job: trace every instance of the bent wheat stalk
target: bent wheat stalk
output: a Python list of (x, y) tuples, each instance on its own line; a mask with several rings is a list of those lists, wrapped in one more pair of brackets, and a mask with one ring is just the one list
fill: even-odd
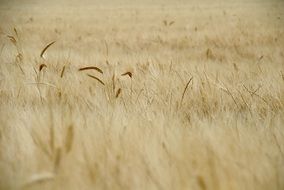
[(50, 43), (41, 51), (40, 57), (45, 58), (43, 56), (47, 49), (57, 41), (54, 41)]
[(96, 77), (92, 75), (88, 74), (86, 75), (94, 79), (95, 79), (103, 85), (105, 85), (103, 81)]
[(47, 65), (45, 64), (41, 64), (39, 67), (39, 71), (41, 71), (45, 66), (47, 69)]
[(126, 76), (127, 74), (131, 79), (132, 77), (132, 73), (130, 72), (126, 72), (120, 75), (122, 76)]
[(89, 66), (87, 67), (83, 67), (78, 69), (78, 71), (91, 70), (95, 70), (102, 74), (103, 74), (103, 72), (100, 68), (93, 66)]
[(192, 76), (189, 81), (187, 83), (185, 87), (181, 98), (180, 105), (181, 107), (185, 94), (187, 89), (189, 85), (193, 78)]

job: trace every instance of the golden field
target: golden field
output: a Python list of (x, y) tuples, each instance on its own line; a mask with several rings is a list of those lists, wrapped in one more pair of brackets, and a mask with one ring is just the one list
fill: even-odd
[(43, 190), (80, 189), (135, 189), (252, 190), (284, 190), (284, 2), (279, 0), (221, 1), (161, 1), (92, 1), (88, 0), (76, 1), (38, 1), (34, 0), (8, 1), (0, 0), (0, 189), (39, 189)]

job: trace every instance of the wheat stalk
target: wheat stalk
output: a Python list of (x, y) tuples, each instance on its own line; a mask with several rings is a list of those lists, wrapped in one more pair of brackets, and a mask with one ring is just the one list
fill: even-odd
[(56, 148), (55, 154), (54, 165), (54, 171), (57, 171), (60, 165), (61, 161), (61, 148)]
[(88, 74), (86, 75), (94, 79), (95, 79), (103, 85), (105, 85), (103, 81), (96, 77), (92, 75)]
[(166, 27), (168, 25), (167, 20), (164, 20), (163, 22)]
[(63, 66), (60, 76), (62, 78), (64, 74), (65, 70), (65, 66)]
[(105, 42), (106, 52), (106, 59), (107, 59), (109, 54), (109, 50), (108, 45), (106, 40), (103, 42)]
[(14, 31), (17, 37), (19, 36), (16, 28), (14, 26)]
[(115, 74), (114, 75), (113, 73), (112, 80), (113, 94), (115, 91), (116, 86), (115, 83)]
[(42, 82), (33, 82), (29, 83), (25, 83), (30, 85), (34, 84), (39, 85), (45, 85), (58, 89), (57, 86), (56, 86), (53, 84)]
[(74, 136), (74, 129), (73, 125), (70, 125), (67, 130), (67, 132), (65, 140), (65, 148), (67, 153), (69, 153), (72, 147)]
[(187, 89), (189, 85), (193, 78), (192, 76), (187, 83), (182, 94), (182, 95), (180, 103), (180, 107), (181, 106), (185, 95)]
[(126, 73), (121, 74), (121, 76), (125, 76), (128, 75), (131, 79), (132, 77), (132, 73), (128, 71), (129, 72), (124, 72)]
[(17, 41), (13, 36), (7, 35), (7, 36), (11, 42), (15, 45), (16, 45)]
[(48, 172), (43, 172), (41, 173), (33, 174), (28, 180), (28, 181), (24, 183), (23, 187), (26, 188), (36, 184), (42, 183), (46, 181), (48, 181), (54, 179), (55, 176), (54, 173)]
[(47, 69), (47, 65), (45, 64), (41, 64), (39, 67), (39, 71), (41, 71), (45, 66)]
[(175, 22), (176, 21), (171, 21), (169, 24), (169, 26), (173, 25)]
[(57, 41), (54, 41), (50, 43), (41, 51), (40, 57), (45, 58), (43, 56), (47, 49)]
[(114, 97), (118, 98), (121, 92), (121, 88), (119, 88), (116, 93), (116, 96)]
[(78, 71), (91, 70), (95, 70), (102, 74), (103, 74), (103, 72), (100, 68), (93, 66), (89, 66), (87, 67), (83, 67), (78, 69)]

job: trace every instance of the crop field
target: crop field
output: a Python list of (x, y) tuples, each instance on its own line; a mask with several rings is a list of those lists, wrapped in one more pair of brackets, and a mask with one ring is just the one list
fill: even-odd
[(34, 0), (0, 0), (0, 189), (47, 190), (135, 189), (148, 190), (284, 190), (284, 1), (278, 0), (205, 1), (183, 0), (135, 1), (61, 0), (40, 1)]

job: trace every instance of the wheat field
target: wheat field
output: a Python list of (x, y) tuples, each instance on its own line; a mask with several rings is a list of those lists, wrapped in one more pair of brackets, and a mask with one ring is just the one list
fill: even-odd
[(271, 0), (227, 1), (223, 0), (211, 1), (162, 0), (158, 1), (126, 1), (66, 0), (38, 1), (34, 0), (10, 1), (0, 0), (0, 189), (78, 190), (101, 189), (149, 189), (238, 190), (284, 190), (284, 1)]

